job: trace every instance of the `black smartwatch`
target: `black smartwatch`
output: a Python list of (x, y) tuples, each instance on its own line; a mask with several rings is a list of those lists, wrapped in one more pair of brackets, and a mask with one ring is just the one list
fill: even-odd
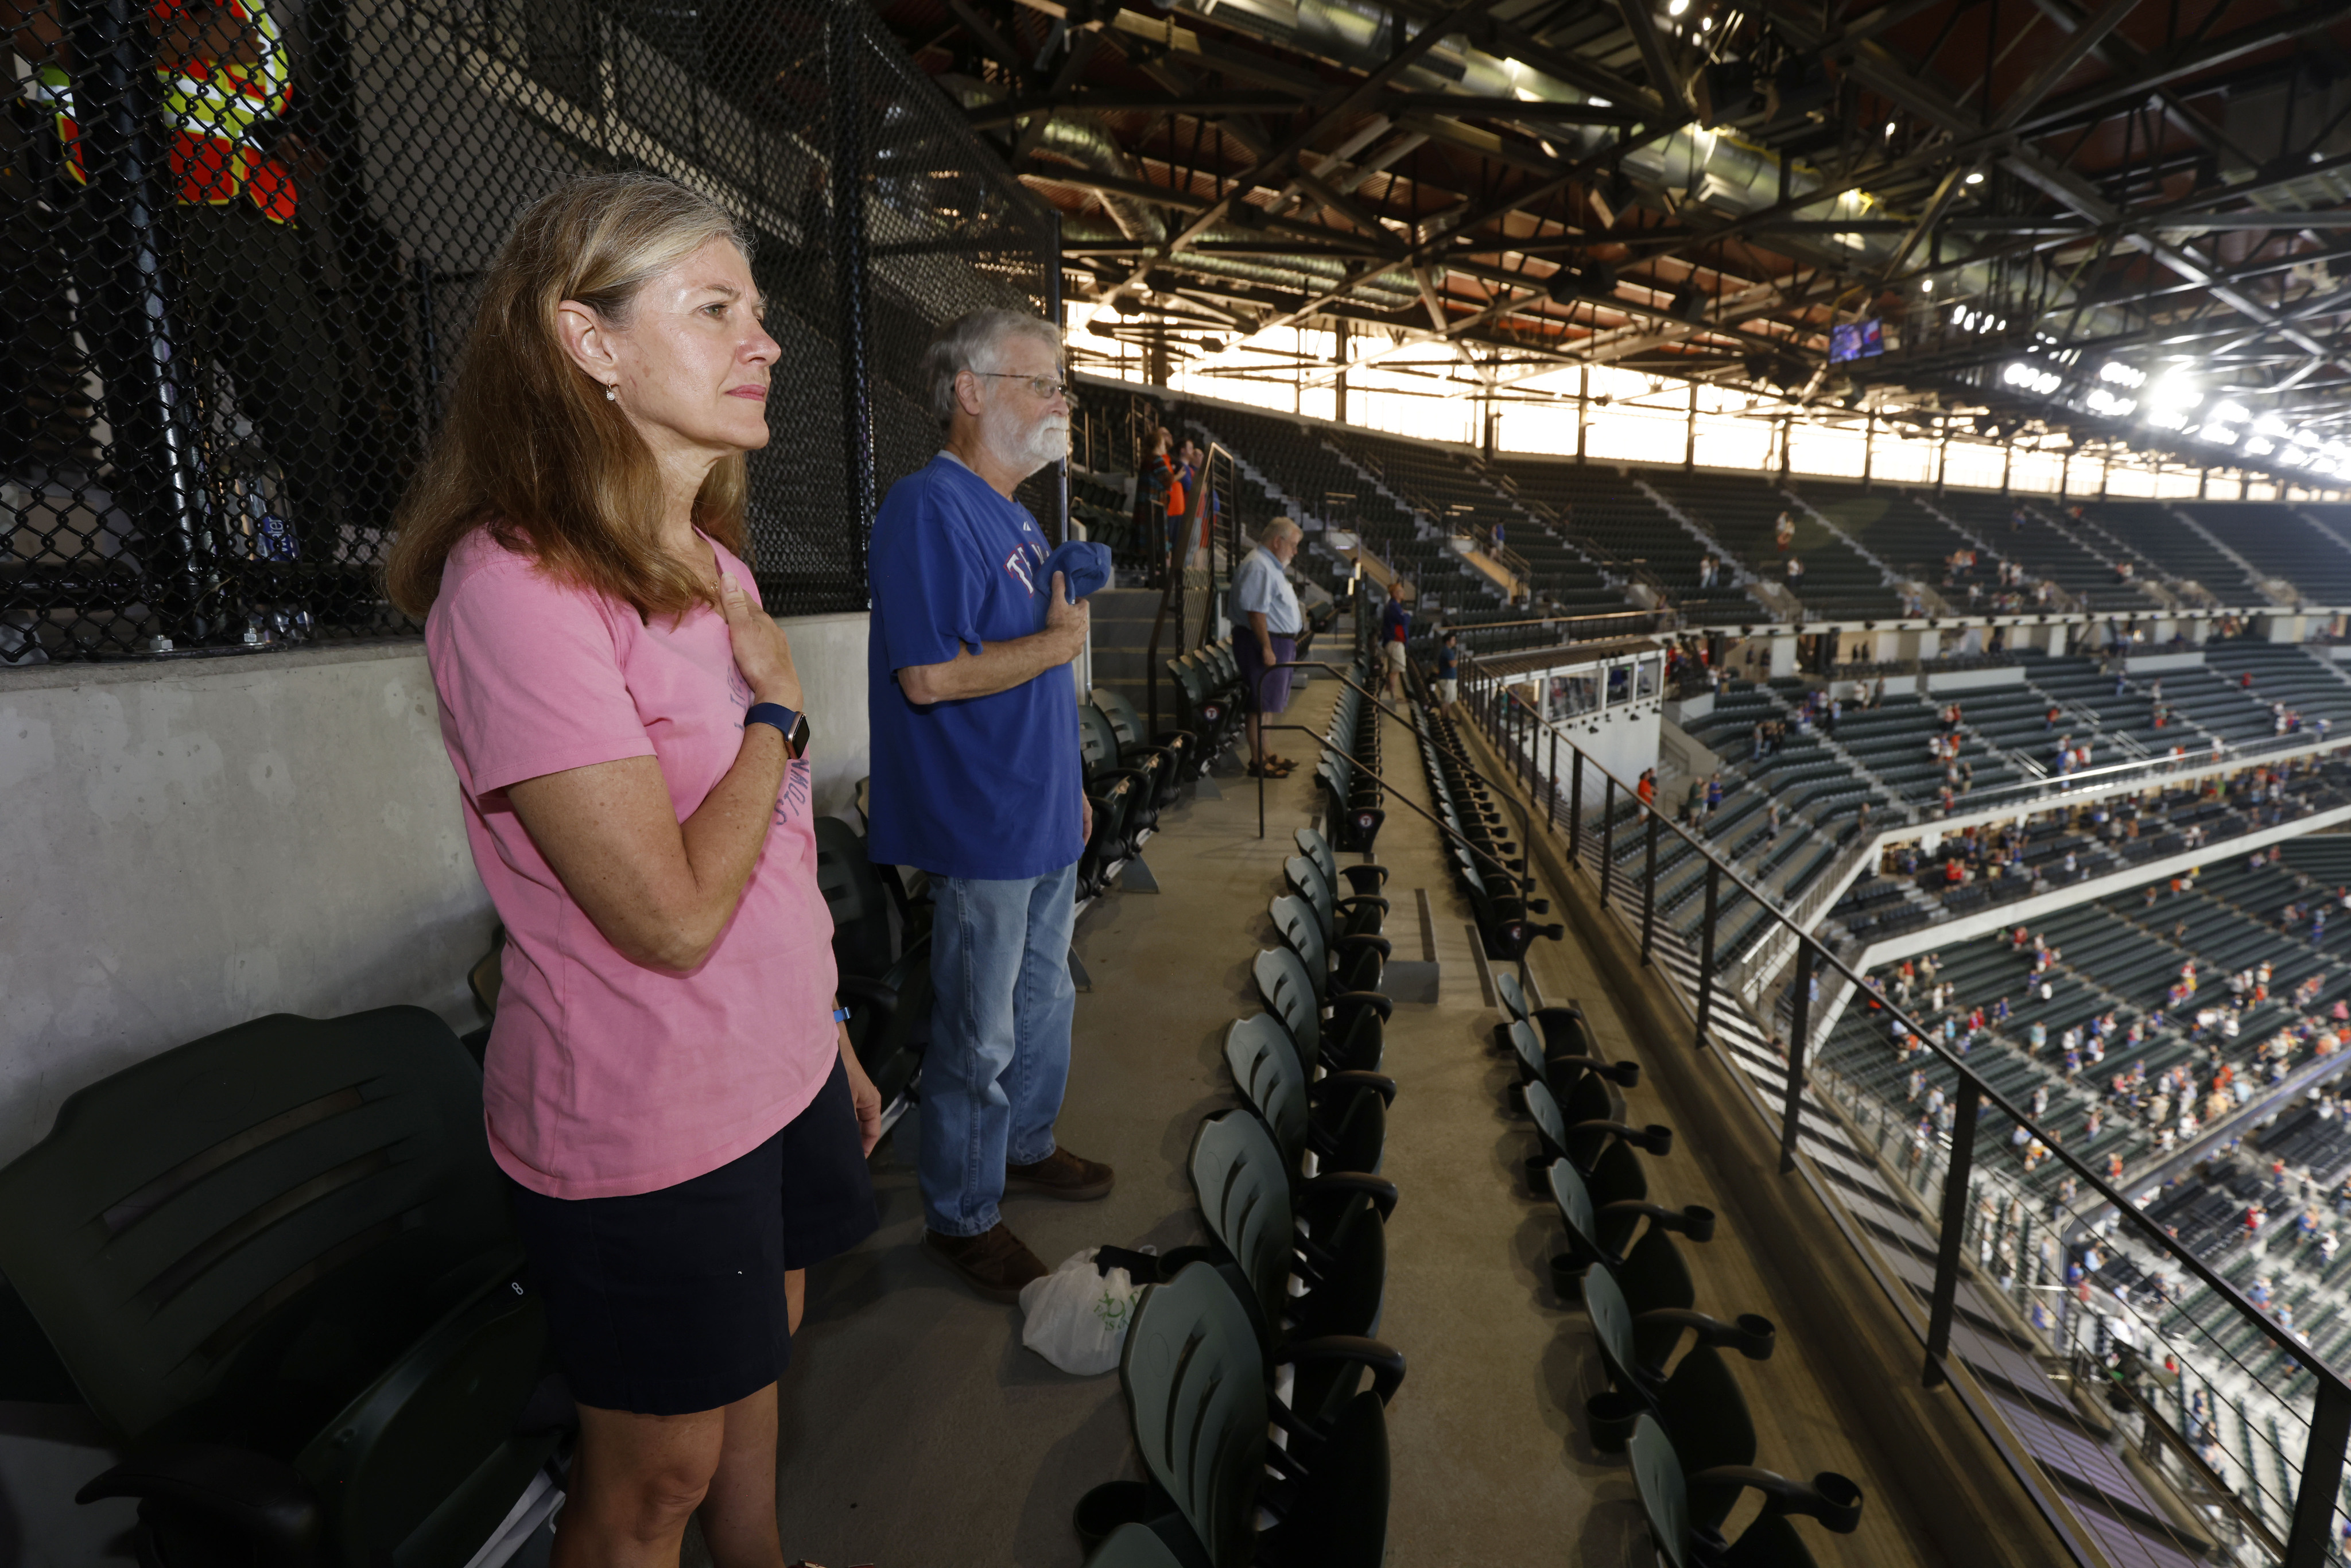
[(759, 703), (752, 706), (745, 716), (746, 727), (753, 724), (768, 724), (778, 729), (784, 737), (789, 755), (795, 758), (804, 755), (809, 735), (809, 727), (805, 716), (780, 704)]

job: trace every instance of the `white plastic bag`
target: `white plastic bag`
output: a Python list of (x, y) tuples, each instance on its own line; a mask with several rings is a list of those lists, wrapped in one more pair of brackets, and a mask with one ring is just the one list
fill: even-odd
[(1071, 1256), (1051, 1273), (1023, 1287), (1019, 1301), (1024, 1313), (1023, 1343), (1065, 1372), (1088, 1375), (1107, 1373), (1117, 1368), (1134, 1304), (1142, 1290), (1123, 1266), (1102, 1271), (1094, 1262), (1099, 1249), (1089, 1248)]

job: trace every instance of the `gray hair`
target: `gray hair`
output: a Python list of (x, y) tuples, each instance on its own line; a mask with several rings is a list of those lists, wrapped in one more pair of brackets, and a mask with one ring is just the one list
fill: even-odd
[(1059, 360), (1064, 349), (1061, 329), (1031, 313), (1002, 308), (984, 308), (967, 313), (947, 325), (927, 347), (922, 362), (922, 383), (927, 387), (934, 413), (944, 428), (950, 424), (956, 408), (955, 382), (963, 371), (982, 370), (981, 360), (993, 366), (997, 349), (1007, 338), (1025, 334), (1050, 345)]
[(1259, 536), (1259, 544), (1270, 544), (1289, 538), (1302, 538), (1303, 529), (1294, 519), (1287, 516), (1279, 516), (1269, 521)]

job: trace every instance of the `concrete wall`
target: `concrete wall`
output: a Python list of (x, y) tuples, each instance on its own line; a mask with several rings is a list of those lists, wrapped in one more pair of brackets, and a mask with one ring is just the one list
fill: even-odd
[[(465, 1029), (477, 1022), (462, 976), (485, 947), (494, 918), (470, 861), (422, 645), (413, 642), (154, 664), (59, 665), (0, 672), (0, 783), (11, 805), (0, 831), (0, 1164), (39, 1139), (67, 1094), (152, 1052), (271, 1010), (329, 1016), (397, 1002), (423, 1003)], [(787, 619), (811, 721), (819, 810), (848, 816), (870, 757), (865, 710), (865, 615)]]

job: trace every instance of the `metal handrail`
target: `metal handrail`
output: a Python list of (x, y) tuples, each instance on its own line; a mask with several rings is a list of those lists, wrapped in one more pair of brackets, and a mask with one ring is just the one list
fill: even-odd
[[(1958, 1086), (1945, 1178), (1943, 1217), (1931, 1295), (1923, 1381), (1930, 1388), (1949, 1379), (1949, 1338), (1955, 1307), (1963, 1217), (1981, 1110), (1988, 1104), (2027, 1131), (2079, 1185), (2121, 1213), (2132, 1215), (2145, 1242), (2166, 1256), (2315, 1381), (2317, 1389), (2294, 1503), (2284, 1568), (2320, 1568), (2332, 1546), (2335, 1503), (2351, 1443), (2351, 1382), (2292, 1336), (2274, 1336), (2272, 1323), (2228, 1280), (2137, 1209), (2101, 1173), (2071, 1154), (2035, 1120), (1891, 999), (1872, 990), (1873, 1000), (1908, 1030), (1913, 1048), (1928, 1052), (1953, 1075)], [(1782, 1173), (1795, 1170), (1801, 1101), (1805, 1088), (1809, 1031), (1806, 1003), (1810, 978), (1823, 969), (1857, 989), (1869, 990), (1862, 975), (1799, 926), (1794, 1028), (1790, 1033), (1786, 1071), (1786, 1110), (1781, 1134)], [(1669, 816), (1548, 725), (1554, 747), (1564, 744), (1579, 774), (1587, 766), (1632, 800), (1652, 837), (1661, 830), (1677, 836), (1709, 867), (1709, 878), (1727, 877), (1756, 900), (1767, 919), (1786, 926), (1791, 919), (1698, 837), (1673, 822)], [(1489, 726), (1496, 697), (1509, 695), (1501, 679), (1473, 676), (1468, 706), (1482, 726)], [(1649, 918), (1654, 917), (1655, 881), (1646, 890)]]

